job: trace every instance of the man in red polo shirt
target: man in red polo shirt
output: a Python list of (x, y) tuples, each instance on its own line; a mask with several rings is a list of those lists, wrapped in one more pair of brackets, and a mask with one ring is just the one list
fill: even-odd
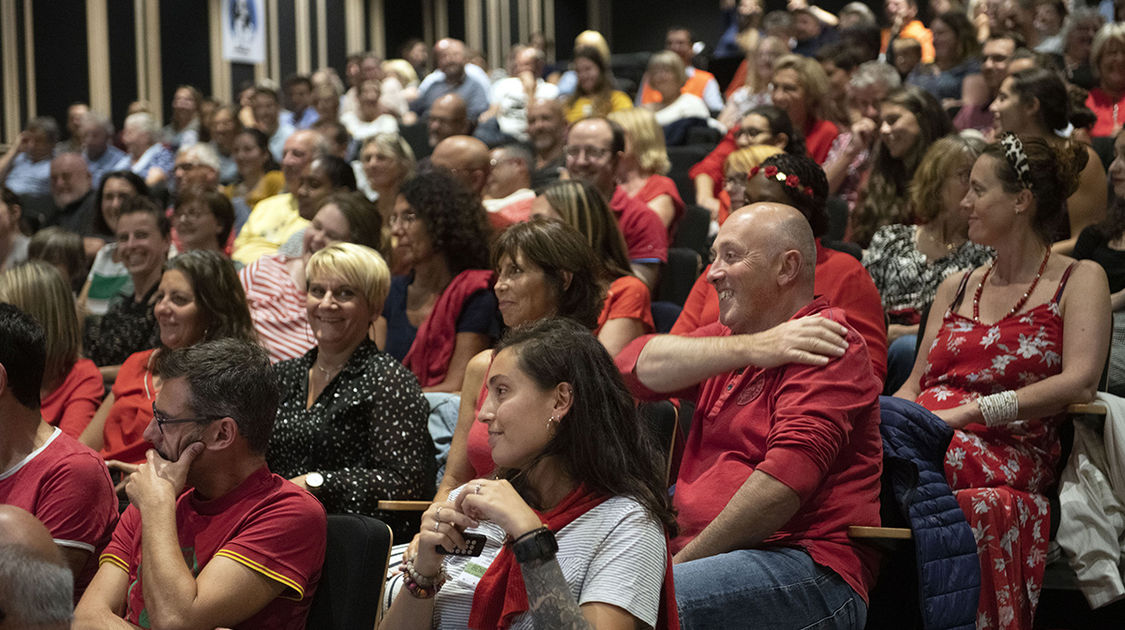
[(75, 611), (75, 628), (178, 627), (303, 630), (323, 562), (326, 540), (326, 514), (313, 495), (269, 471), (264, 459), (276, 413), (279, 392), (267, 352), (256, 343), (230, 338), (212, 341), (177, 350), (162, 350), (155, 362), (163, 383), (153, 406), (154, 416), (144, 436), (155, 447), (127, 481), (126, 490), (131, 501), (101, 558), (101, 566)]
[(652, 289), (659, 276), (660, 265), (667, 261), (668, 238), (667, 231), (658, 215), (643, 202), (630, 196), (616, 184), (617, 169), (625, 146), (624, 132), (618, 124), (601, 117), (591, 117), (575, 123), (568, 132), (565, 150), (567, 171), (570, 177), (584, 181), (602, 193), (616, 217), (626, 244), (633, 272)]
[(878, 559), (875, 551), (849, 541), (848, 525), (877, 525), (882, 453), (878, 399), (882, 384), (874, 377), (863, 339), (847, 322), (843, 312), (813, 294), (816, 245), (810, 225), (797, 208), (777, 203), (758, 203), (734, 212), (718, 233), (709, 278), (720, 295), (720, 322), (700, 329), (691, 337), (649, 336), (637, 339), (618, 354), (617, 363), (635, 395), (650, 399), (673, 395), (698, 401), (679, 471), (674, 498), (681, 533), (673, 542), (676, 593), (682, 628), (741, 627), (749, 618), (764, 627), (864, 628), (868, 590), (873, 586)]

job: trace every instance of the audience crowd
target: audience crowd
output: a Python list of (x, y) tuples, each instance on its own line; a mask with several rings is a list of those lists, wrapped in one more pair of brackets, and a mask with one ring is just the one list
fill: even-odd
[[(383, 628), (686, 627), (864, 628), (880, 574), (880, 548), (850, 536), (851, 526), (879, 527), (884, 476), (880, 409), (909, 400), (919, 431), (942, 436), (936, 466), (961, 511), (945, 527), (971, 532), (979, 555), (977, 607), (940, 611), (949, 627), (1032, 628), (1044, 583), (1067, 406), (1125, 390), (1125, 95), (1125, 28), (1115, 2), (884, 0), (881, 23), (866, 3), (848, 3), (837, 15), (802, 0), (768, 13), (760, 0), (721, 0), (722, 38), (700, 43), (689, 29), (672, 25), (647, 60), (613, 54), (602, 33), (583, 31), (569, 61), (550, 66), (544, 37), (512, 47), (505, 67), (491, 68), (460, 40), (408, 41), (397, 60), (355, 53), (343, 67), (243, 85), (235, 103), (218, 103), (190, 84), (175, 88), (166, 122), (137, 100), (119, 126), (82, 102), (69, 106), (64, 126), (47, 116), (33, 118), (0, 158), (0, 619), (37, 627), (187, 627), (304, 628), (321, 578), (332, 514), (362, 514), (387, 523), (397, 546), (378, 614)], [(1125, 597), (1121, 577), (1097, 588)]]

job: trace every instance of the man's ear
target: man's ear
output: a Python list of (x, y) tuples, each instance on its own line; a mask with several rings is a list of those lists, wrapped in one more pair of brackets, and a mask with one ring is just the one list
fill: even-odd
[(779, 255), (778, 276), (778, 286), (790, 286), (799, 278), (802, 268), (806, 263), (802, 258), (801, 253), (797, 250), (791, 249), (785, 251)]
[(238, 435), (238, 429), (237, 424), (234, 419), (228, 416), (220, 419), (211, 424), (211, 433), (213, 437), (210, 443), (207, 447), (210, 450), (222, 450), (230, 446)]

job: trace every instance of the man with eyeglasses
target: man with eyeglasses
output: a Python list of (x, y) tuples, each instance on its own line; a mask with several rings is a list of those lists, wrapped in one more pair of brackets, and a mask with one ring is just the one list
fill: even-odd
[(565, 148), (566, 169), (570, 177), (583, 181), (600, 191), (611, 207), (626, 242), (632, 271), (651, 288), (655, 287), (661, 264), (667, 261), (668, 235), (658, 215), (643, 202), (629, 196), (616, 182), (617, 168), (624, 149), (624, 132), (620, 126), (606, 118), (592, 117), (575, 123), (569, 131)]
[[(40, 392), (46, 359), (46, 342), (43, 330), (32, 317), (11, 304), (0, 304), (0, 504), (14, 505), (31, 513), (46, 526), (74, 576), (74, 595), (79, 597), (97, 570), (97, 555), (109, 540), (117, 519), (118, 504), (106, 466), (97, 453), (43, 421), (40, 412)], [(0, 544), (8, 538), (0, 534)]]
[(154, 403), (154, 416), (144, 435), (154, 447), (124, 486), (131, 501), (101, 558), (101, 567), (75, 612), (75, 628), (127, 627), (125, 623), (150, 627), (224, 627), (284, 629), (303, 629), (323, 562), (326, 534), (326, 514), (314, 496), (269, 471), (264, 460), (278, 405), (278, 385), (265, 350), (251, 342), (227, 338), (161, 352), (156, 361), (163, 383)]

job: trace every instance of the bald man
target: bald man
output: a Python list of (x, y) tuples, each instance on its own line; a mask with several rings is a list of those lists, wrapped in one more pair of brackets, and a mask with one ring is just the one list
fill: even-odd
[(46, 527), (29, 512), (11, 505), (0, 505), (0, 612), (0, 629), (34, 628), (40, 630), (64, 630), (70, 627), (73, 603), (73, 579), (67, 566)]
[(848, 525), (878, 525), (882, 444), (878, 428), (881, 381), (874, 376), (863, 338), (848, 324), (844, 313), (813, 294), (816, 242), (810, 224), (795, 207), (763, 202), (736, 211), (721, 227), (713, 247), (714, 262), (708, 276), (720, 297), (720, 322), (698, 330), (693, 337), (645, 336), (628, 345), (615, 359), (636, 397), (659, 400), (672, 392), (697, 402), (673, 498), (681, 533), (673, 542), (676, 596), (683, 628), (739, 627), (752, 618), (769, 627), (863, 628), (878, 561), (877, 552), (847, 539)]
[(470, 131), (470, 123), (468, 119), (465, 101), (456, 94), (447, 94), (438, 98), (431, 108), (427, 118), (428, 141), (430, 146), (434, 147), (446, 138), (456, 135), (468, 135)]
[(537, 99), (532, 100), (528, 107), (527, 115), (528, 123), (528, 135), (533, 148), (535, 161), (531, 180), (533, 189), (539, 189), (559, 179), (561, 173), (565, 168), (565, 160), (564, 149), (566, 140), (567, 124), (562, 103), (557, 99)]
[(477, 74), (469, 69), (476, 67), (467, 63), (467, 51), (464, 43), (451, 37), (437, 41), (434, 47), (434, 53), (437, 69), (426, 78), (419, 87), (419, 97), (411, 104), (411, 108), (416, 114), (423, 115), (427, 113), (438, 98), (448, 93), (456, 93), (466, 102), (469, 119), (476, 121), (489, 107), (488, 93), (489, 82), (485, 73), (480, 68), (476, 68)]
[(436, 146), (430, 158), (432, 166), (449, 170), (474, 192), (477, 198), (481, 198), (490, 173), (490, 156), (488, 148), (483, 142), (471, 136), (457, 135), (445, 139)]

